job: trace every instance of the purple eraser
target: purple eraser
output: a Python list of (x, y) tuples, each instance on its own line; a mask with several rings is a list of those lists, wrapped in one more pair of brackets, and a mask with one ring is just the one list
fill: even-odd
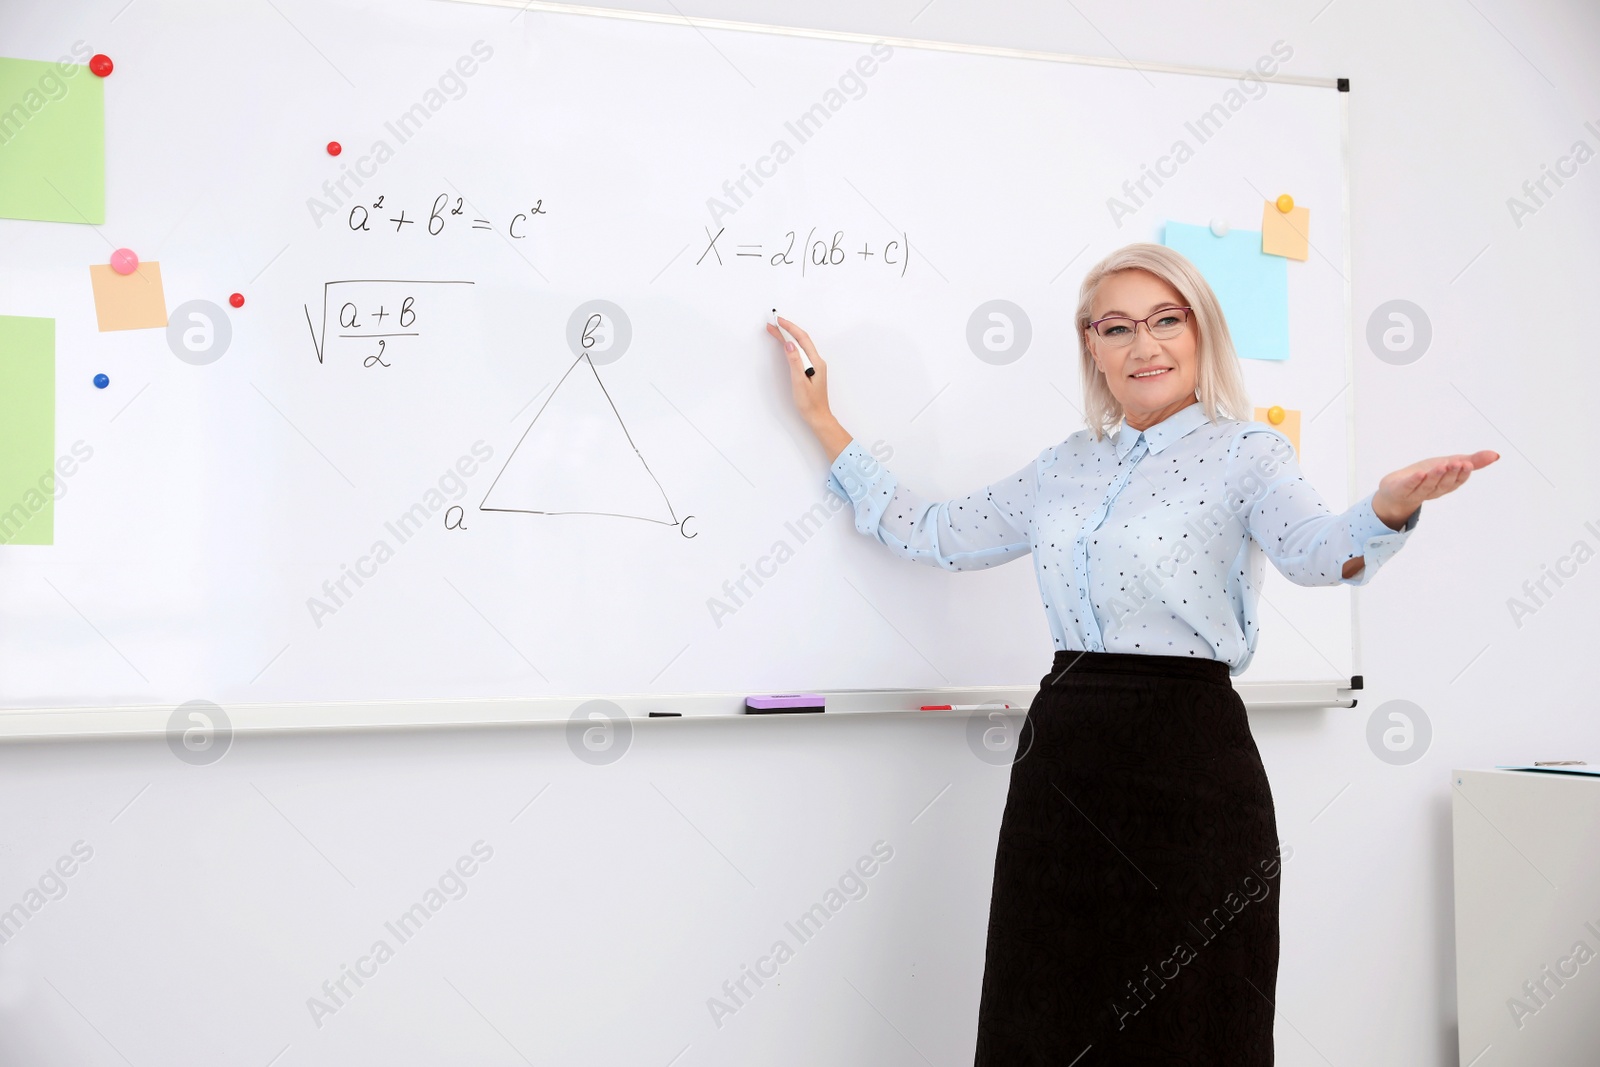
[(824, 712), (825, 701), (823, 696), (818, 694), (777, 694), (775, 695), (749, 696), (746, 700), (746, 714)]

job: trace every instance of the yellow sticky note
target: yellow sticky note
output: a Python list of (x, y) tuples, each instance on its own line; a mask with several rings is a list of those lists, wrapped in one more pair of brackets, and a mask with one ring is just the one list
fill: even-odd
[(101, 332), (134, 329), (165, 327), (168, 323), (159, 262), (141, 262), (133, 274), (119, 275), (107, 264), (90, 265), (90, 270), (98, 327)]
[(1274, 423), (1271, 418), (1272, 408), (1256, 407), (1254, 411), (1254, 420), (1267, 425), (1286, 435), (1293, 446), (1297, 459), (1301, 456), (1300, 436), (1301, 418), (1301, 410), (1281, 408), (1282, 421)]
[(1274, 201), (1265, 201), (1262, 225), (1262, 253), (1304, 261), (1308, 259), (1309, 249), (1309, 208), (1297, 206), (1287, 213), (1280, 211)]

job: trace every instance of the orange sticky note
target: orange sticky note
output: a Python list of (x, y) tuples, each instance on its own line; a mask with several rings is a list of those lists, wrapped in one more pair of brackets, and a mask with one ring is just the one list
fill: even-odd
[(1283, 417), (1281, 422), (1274, 423), (1271, 419), (1271, 408), (1257, 407), (1254, 411), (1254, 420), (1272, 427), (1288, 437), (1295, 451), (1297, 459), (1301, 454), (1300, 438), (1301, 418), (1301, 411), (1297, 409), (1280, 409)]
[(141, 262), (132, 274), (118, 275), (109, 264), (96, 264), (89, 267), (99, 331), (103, 332), (121, 330), (166, 327), (167, 316), (159, 262)]
[(1309, 208), (1297, 206), (1287, 213), (1280, 211), (1274, 201), (1265, 201), (1262, 225), (1262, 253), (1304, 261), (1309, 258)]

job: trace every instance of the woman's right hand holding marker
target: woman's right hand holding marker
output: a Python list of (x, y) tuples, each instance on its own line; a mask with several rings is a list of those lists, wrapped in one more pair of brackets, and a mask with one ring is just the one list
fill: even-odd
[[(830, 410), (827, 388), (828, 368), (818, 353), (808, 333), (786, 318), (777, 317), (778, 326), (768, 323), (765, 330), (783, 344), (789, 371), (793, 398), (797, 410), (827, 452), (830, 463), (842, 452), (853, 438), (841, 425)], [(802, 351), (815, 370), (813, 375), (806, 374)], [(793, 338), (793, 343), (783, 336), (785, 331)]]

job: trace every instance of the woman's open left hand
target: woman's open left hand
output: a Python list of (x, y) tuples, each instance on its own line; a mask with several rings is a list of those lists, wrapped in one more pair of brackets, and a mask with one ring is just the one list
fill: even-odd
[(1465, 483), (1472, 472), (1487, 466), (1500, 458), (1498, 453), (1488, 450), (1474, 453), (1437, 457), (1420, 461), (1384, 476), (1371, 504), (1379, 519), (1394, 529), (1399, 529), (1424, 502), (1450, 493)]

